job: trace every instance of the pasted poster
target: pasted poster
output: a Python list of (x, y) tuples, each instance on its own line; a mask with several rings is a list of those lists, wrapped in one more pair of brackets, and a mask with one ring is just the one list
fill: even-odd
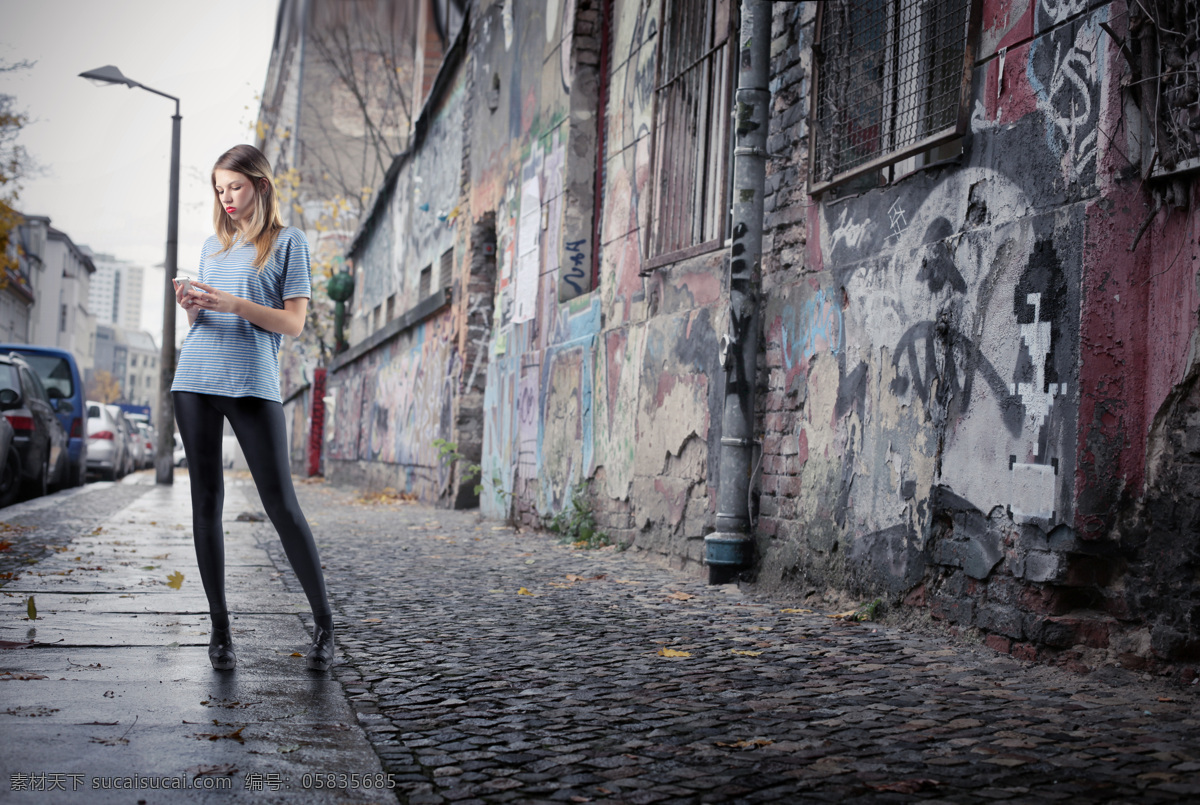
[(539, 234), (541, 215), (539, 177), (535, 176), (524, 182), (522, 188), (517, 249), (517, 257), (513, 322), (521, 322), (533, 319), (535, 315), (539, 276)]

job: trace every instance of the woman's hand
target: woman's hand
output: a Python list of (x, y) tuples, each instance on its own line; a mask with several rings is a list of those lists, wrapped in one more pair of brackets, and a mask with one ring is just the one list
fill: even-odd
[[(296, 338), (302, 332), (305, 322), (308, 300), (305, 296), (285, 299), (283, 309), (268, 307), (250, 301), (200, 282), (193, 282), (194, 309), (235, 314), (263, 329)], [(196, 315), (189, 308), (189, 316)]]
[(177, 303), (186, 311), (193, 313), (198, 307), (198, 303), (194, 294), (190, 291), (185, 289), (185, 287), (179, 279), (173, 279), (174, 287)]
[(240, 313), (236, 306), (244, 300), (238, 297), (201, 282), (192, 281), (193, 290), (192, 297), (195, 301), (195, 305), (198, 309), (226, 313)]

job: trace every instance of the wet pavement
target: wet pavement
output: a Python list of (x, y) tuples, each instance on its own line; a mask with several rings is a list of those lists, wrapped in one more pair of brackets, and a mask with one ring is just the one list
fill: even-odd
[[(236, 518), (262, 509), (244, 478), (229, 478), (226, 505), (230, 600), (239, 668), (229, 675), (209, 670), (206, 658), (207, 623), (190, 544), (186, 478), (169, 488), (98, 485), (37, 510), (1, 509), (13, 547), (31, 559), (38, 533), (60, 535), (0, 593), (0, 731), (5, 737), (0, 798), (16, 801), (248, 801), (441, 803), (532, 802), (1180, 802), (1200, 799), (1200, 691), (1117, 670), (1087, 676), (1023, 663), (1007, 655), (757, 598), (655, 565), (632, 553), (573, 549), (545, 534), (517, 531), (468, 512), (448, 512), (307, 482), (297, 486), (322, 552), (344, 661), (327, 675), (306, 672), (301, 657), (309, 624), (302, 596), (269, 524)], [(54, 793), (10, 790), (35, 775), (74, 774), (85, 781), (135, 774), (229, 781), (230, 790), (105, 792)], [(391, 792), (362, 785), (368, 779), (396, 786)], [(185, 574), (179, 591), (167, 586), (173, 572)], [(40, 617), (24, 620), (30, 594)]]
[[(387, 781), (335, 678), (304, 668), (307, 631), (299, 615), (304, 597), (287, 593), (263, 549), (255, 543), (256, 523), (237, 520), (239, 514), (258, 510), (244, 495), (245, 482), (227, 483), (225, 515), (229, 604), (238, 614), (233, 624), (239, 667), (229, 672), (212, 671), (207, 658), (208, 618), (191, 542), (187, 479), (181, 474), (173, 487), (155, 487), (152, 474), (140, 473), (117, 484), (99, 483), (0, 510), (6, 548), (0, 566), (10, 576), (0, 590), (0, 776), (0, 800), (16, 802), (395, 802), (389, 793), (366, 786)], [(352, 770), (360, 777), (343, 781), (339, 775)], [(37, 619), (28, 619), (31, 597)]]

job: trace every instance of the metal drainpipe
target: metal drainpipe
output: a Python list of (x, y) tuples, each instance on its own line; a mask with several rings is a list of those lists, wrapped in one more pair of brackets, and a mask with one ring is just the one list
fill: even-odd
[(716, 531), (704, 538), (710, 584), (730, 583), (751, 562), (752, 546), (749, 498), (754, 440), (754, 396), (759, 344), (758, 327), (759, 279), (762, 253), (765, 175), (770, 96), (768, 86), (771, 16), (770, 0), (742, 0), (738, 84), (736, 95), (734, 169), (733, 174), (729, 331), (720, 341), (721, 361), (725, 370), (725, 394), (720, 447)]

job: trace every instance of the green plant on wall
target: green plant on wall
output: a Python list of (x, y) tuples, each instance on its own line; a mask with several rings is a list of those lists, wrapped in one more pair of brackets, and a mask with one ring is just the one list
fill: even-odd
[(590, 502), (586, 496), (586, 484), (581, 483), (572, 490), (569, 504), (561, 511), (546, 521), (546, 527), (549, 531), (559, 534), (561, 542), (570, 543), (579, 548), (598, 548), (608, 546), (611, 542), (606, 534), (597, 529)]
[[(457, 442), (450, 442), (444, 439), (439, 438), (433, 440), (432, 444), (439, 450), (439, 460), (443, 463), (454, 463), (468, 458), (457, 450)], [(461, 481), (465, 483), (480, 477), (481, 467), (478, 463), (469, 463), (463, 468)], [(482, 483), (476, 483), (474, 490), (477, 496), (482, 490)]]

